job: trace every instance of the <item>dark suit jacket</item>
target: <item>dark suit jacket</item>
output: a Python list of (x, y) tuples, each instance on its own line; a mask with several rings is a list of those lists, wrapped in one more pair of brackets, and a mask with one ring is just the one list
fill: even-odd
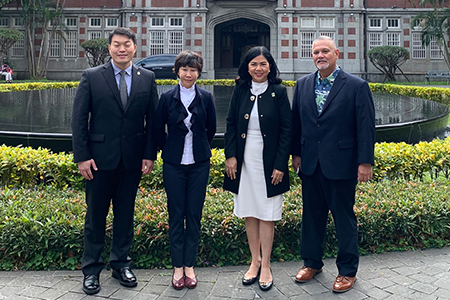
[(374, 106), (371, 92), (367, 82), (356, 76), (345, 72), (341, 68), (326, 101), (322, 113), (318, 115), (315, 99), (315, 83), (317, 72), (300, 78), (296, 84), (293, 103), (293, 141), (292, 154), (301, 157), (301, 168), (303, 174), (312, 175), (318, 163), (320, 163), (321, 169), (325, 177), (335, 180), (356, 178), (358, 165), (363, 163), (374, 164), (375, 122)]
[(126, 169), (140, 169), (142, 165), (142, 159), (156, 159), (156, 147), (153, 139), (151, 126), (158, 97), (157, 93), (154, 73), (142, 68), (132, 67), (132, 82), (130, 94), (126, 107), (123, 108), (111, 61), (104, 65), (89, 69), (84, 71), (77, 90), (74, 102), (72, 121), (72, 132), (74, 161), (79, 162), (94, 159), (98, 168), (104, 170), (112, 170), (117, 167), (121, 158)]
[[(188, 131), (183, 121), (188, 115), (180, 97), (180, 87), (178, 84), (176, 87), (162, 94), (159, 100), (154, 121), (154, 135), (158, 145), (162, 150), (162, 157), (164, 161), (174, 164), (180, 164), (182, 158), (184, 146), (184, 139)], [(211, 157), (210, 145), (216, 132), (216, 115), (215, 106), (212, 94), (208, 91), (195, 85), (196, 96), (188, 108), (192, 114), (191, 119), (191, 130), (193, 133), (193, 152), (195, 162), (205, 161)]]
[[(289, 190), (289, 176), (288, 163), (291, 144), (291, 137), (292, 123), (290, 106), (285, 87), (277, 84), (270, 84), (265, 92), (259, 96), (258, 103), (259, 121), (264, 144), (263, 157), (267, 196), (270, 197), (280, 194)], [(236, 85), (232, 97), (227, 118), (227, 128), (225, 136), (225, 155), (227, 159), (234, 156), (237, 160), (237, 178), (232, 181), (226, 174), (224, 180), (224, 188), (232, 192), (237, 194), (239, 189), (240, 176), (242, 167), (246, 137), (250, 113), (255, 102), (248, 86)], [(277, 185), (271, 184), (271, 176), (274, 169), (284, 172), (283, 180)]]

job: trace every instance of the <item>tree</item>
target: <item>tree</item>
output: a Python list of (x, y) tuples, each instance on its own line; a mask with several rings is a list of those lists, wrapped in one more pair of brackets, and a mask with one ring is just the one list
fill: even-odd
[(93, 67), (103, 64), (109, 61), (110, 57), (108, 47), (109, 42), (107, 38), (99, 38), (97, 39), (92, 39), (81, 43), (81, 47), (83, 47), (90, 66)]
[(60, 36), (64, 37), (64, 31), (65, 27), (63, 23), (63, 10), (66, 0), (3, 0), (0, 4), (2, 6), (11, 3), (15, 3), (20, 8), (21, 16), (25, 29), (25, 41), (26, 45), (30, 76), (33, 78), (42, 78), (46, 77), (50, 52), (49, 51), (50, 46), (55, 37)]
[(23, 37), (23, 33), (19, 31), (14, 29), (4, 28), (0, 28), (0, 64), (3, 60), (4, 56), (6, 56), (7, 52), (12, 45)]
[(409, 51), (403, 47), (393, 46), (381, 46), (379, 47), (375, 47), (368, 51), (368, 55), (369, 59), (374, 66), (384, 74), (387, 81), (396, 81), (395, 77), (395, 73), (399, 66), (403, 64), (409, 57)]
[(448, 44), (449, 44), (450, 28), (450, 8), (442, 7), (444, 0), (420, 0), (419, 3), (422, 7), (428, 4), (432, 6), (432, 10), (430, 11), (420, 13), (411, 20), (411, 27), (415, 29), (420, 28), (422, 45), (429, 46), (432, 41), (435, 41), (439, 46), (443, 53), (443, 56), (448, 68), (450, 69), (450, 56)]

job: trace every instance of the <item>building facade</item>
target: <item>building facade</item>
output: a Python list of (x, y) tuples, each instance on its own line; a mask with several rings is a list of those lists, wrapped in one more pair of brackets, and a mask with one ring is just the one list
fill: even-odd
[[(438, 44), (432, 41), (429, 47), (422, 46), (419, 27), (410, 27), (413, 16), (430, 8), (416, 8), (407, 0), (192, 0), (66, 0), (64, 18), (67, 31), (64, 38), (56, 38), (50, 47), (50, 58), (47, 78), (53, 79), (77, 80), (88, 65), (81, 43), (86, 40), (107, 36), (117, 26), (129, 27), (136, 32), (138, 44), (135, 61), (150, 55), (166, 53), (177, 53), (187, 48), (201, 53), (205, 62), (202, 78), (235, 78), (239, 62), (251, 46), (262, 45), (268, 47), (276, 60), (283, 79), (294, 80), (315, 70), (311, 57), (311, 43), (318, 35), (327, 35), (335, 40), (341, 52), (338, 63), (344, 70), (358, 75), (370, 81), (383, 81), (384, 77), (366, 58), (367, 51), (374, 47), (384, 45), (402, 46), (409, 50), (411, 58), (401, 68), (410, 81), (423, 81), (427, 70), (448, 70)], [(28, 67), (24, 41), (18, 41), (9, 51), (8, 58), (13, 64), (16, 76), (26, 77)], [(22, 30), (19, 14), (20, 8), (11, 6), (1, 9), (0, 26)], [(397, 80), (407, 80), (403, 75), (398, 74)]]

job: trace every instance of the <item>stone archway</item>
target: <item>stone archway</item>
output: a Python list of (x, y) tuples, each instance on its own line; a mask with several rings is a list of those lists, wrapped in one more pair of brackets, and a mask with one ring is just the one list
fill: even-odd
[(244, 18), (238, 18), (238, 19), (227, 21), (216, 26), (214, 36), (216, 37), (215, 42), (216, 55), (215, 66), (216, 71), (222, 69), (237, 69), (247, 51), (254, 46), (265, 46), (270, 50), (270, 28), (268, 25), (252, 20)]

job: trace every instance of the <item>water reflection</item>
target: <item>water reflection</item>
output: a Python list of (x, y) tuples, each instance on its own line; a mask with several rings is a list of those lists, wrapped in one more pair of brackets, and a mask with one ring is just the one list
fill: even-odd
[[(73, 101), (77, 89), (59, 89), (55, 90), (46, 90), (0, 93), (0, 132), (10, 131), (17, 132), (52, 133), (70, 135), (71, 131), (70, 127)], [(428, 140), (436, 136), (441, 136), (447, 123), (448, 107), (439, 103), (411, 97), (381, 94), (374, 94), (374, 100), (376, 112), (377, 141), (395, 141), (404, 140), (412, 143), (417, 141), (406, 139), (398, 133), (380, 136), (379, 132), (386, 132), (387, 128), (401, 127), (407, 125), (411, 126), (407, 130), (411, 131), (412, 126), (419, 126), (420, 135), (415, 139)], [(219, 134), (225, 132), (225, 119), (233, 87), (219, 86), (205, 86), (205, 88), (213, 93), (216, 104), (218, 126), (217, 130)], [(423, 136), (421, 125), (443, 117), (446, 119), (440, 120), (431, 133), (432, 136)], [(172, 86), (158, 86), (158, 92), (161, 93), (174, 87)], [(293, 88), (288, 88), (289, 99), (293, 98)], [(406, 132), (407, 136), (412, 137), (411, 132)]]

